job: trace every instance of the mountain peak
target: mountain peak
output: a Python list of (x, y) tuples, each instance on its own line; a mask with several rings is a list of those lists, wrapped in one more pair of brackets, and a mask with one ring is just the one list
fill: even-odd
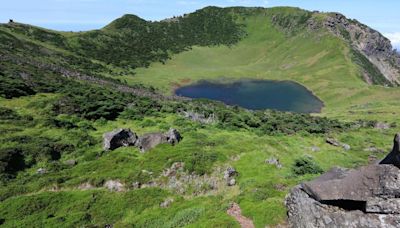
[(121, 17), (115, 20), (103, 28), (106, 29), (110, 30), (117, 29), (115, 30), (124, 29), (130, 29), (144, 24), (148, 22), (147, 21), (135, 15), (131, 14), (126, 14)]

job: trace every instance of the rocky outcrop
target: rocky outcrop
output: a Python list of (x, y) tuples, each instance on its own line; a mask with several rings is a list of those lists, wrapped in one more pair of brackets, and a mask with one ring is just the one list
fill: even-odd
[(281, 169), (283, 167), (279, 160), (280, 159), (274, 158), (276, 157), (272, 157), (268, 159), (264, 162), (271, 165), (275, 165), (278, 169)]
[(228, 186), (234, 186), (236, 184), (236, 180), (235, 178), (238, 174), (238, 172), (232, 167), (228, 167), (224, 173), (224, 178)]
[(104, 183), (104, 187), (110, 191), (112, 191), (121, 192), (125, 190), (125, 187), (124, 186), (120, 181), (116, 180), (109, 180)]
[(165, 133), (165, 135), (167, 142), (171, 144), (172, 145), (174, 145), (178, 143), (182, 140), (182, 137), (179, 132), (175, 129), (170, 129), (169, 131)]
[(103, 146), (104, 150), (114, 150), (120, 147), (135, 146), (139, 148), (141, 152), (145, 152), (155, 147), (160, 144), (167, 143), (174, 145), (178, 143), (183, 139), (179, 132), (175, 129), (171, 129), (165, 133), (152, 133), (146, 134), (140, 137), (129, 129), (118, 129), (111, 132), (105, 133), (103, 136)]
[(146, 134), (140, 137), (136, 145), (140, 150), (141, 152), (145, 152), (155, 147), (160, 144), (166, 143), (167, 141), (165, 135), (161, 133), (148, 133), (150, 134)]
[[(320, 29), (322, 26), (335, 35), (342, 38), (347, 41), (355, 52), (356, 58), (359, 54), (363, 56), (357, 63), (363, 68), (363, 75), (367, 82), (391, 85), (400, 85), (400, 55), (394, 51), (389, 39), (385, 38), (382, 34), (355, 20), (348, 19), (343, 15), (339, 13), (331, 13), (327, 14), (324, 14), (324, 20), (319, 24), (317, 17), (310, 18), (308, 22), (308, 27), (313, 30)], [(377, 75), (366, 68), (372, 68), (364, 65), (371, 63), (381, 75)], [(380, 77), (383, 76), (383, 79), (378, 79), (375, 77)]]
[(286, 199), (286, 206), (288, 210), (288, 221), (290, 227), (301, 228), (317, 228), (328, 227), (335, 228), (340, 227), (353, 228), (357, 228), (361, 227), (366, 228), (387, 227), (391, 227), (395, 228), (400, 226), (400, 216), (393, 214), (367, 213), (361, 210), (349, 210), (337, 206), (319, 202), (311, 197), (298, 186), (294, 188)]
[(168, 132), (164, 133), (151, 133), (144, 135), (140, 137), (139, 138), (136, 144), (136, 145), (140, 150), (141, 152), (145, 152), (155, 147), (160, 144), (168, 143), (172, 145), (176, 145), (178, 143), (182, 140), (182, 137), (179, 132), (175, 129), (170, 129)]
[(394, 143), (392, 151), (379, 163), (382, 164), (392, 164), (399, 168), (400, 168), (400, 135), (399, 133), (395, 135), (393, 145)]
[(138, 140), (138, 136), (133, 132), (129, 129), (118, 129), (111, 132), (105, 133), (103, 136), (103, 149), (106, 150), (114, 150), (120, 147), (134, 146)]
[(392, 152), (379, 164), (374, 164), (356, 169), (351, 169), (335, 168), (322, 175), (313, 181), (307, 182), (295, 187), (286, 198), (286, 204), (288, 211), (288, 220), (291, 227), (308, 227), (306, 228), (318, 227), (400, 227), (400, 170), (397, 166), (396, 168), (400, 137), (398, 133), (395, 138), (395, 144)]

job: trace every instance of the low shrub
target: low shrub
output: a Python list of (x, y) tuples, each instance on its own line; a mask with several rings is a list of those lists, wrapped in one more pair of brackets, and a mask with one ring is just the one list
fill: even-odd
[(298, 176), (302, 175), (311, 174), (319, 174), (323, 172), (323, 169), (310, 157), (303, 157), (295, 160), (294, 164), (292, 166), (292, 171), (294, 175), (298, 175)]

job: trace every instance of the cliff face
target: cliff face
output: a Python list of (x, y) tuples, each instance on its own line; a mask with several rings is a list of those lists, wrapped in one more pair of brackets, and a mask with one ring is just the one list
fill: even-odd
[[(353, 57), (363, 70), (363, 75), (366, 81), (372, 84), (377, 82), (380, 84), (395, 86), (400, 85), (400, 54), (394, 51), (390, 41), (380, 33), (357, 21), (348, 19), (344, 15), (337, 13), (328, 13), (330, 14), (325, 14), (322, 21), (317, 22), (313, 16), (308, 22), (308, 27), (314, 30), (323, 27), (335, 35), (342, 38), (347, 41), (353, 50)], [(384, 78), (378, 79), (383, 76)]]

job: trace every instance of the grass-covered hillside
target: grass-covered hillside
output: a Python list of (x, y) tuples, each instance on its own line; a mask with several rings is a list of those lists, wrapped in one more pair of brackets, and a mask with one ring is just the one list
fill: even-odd
[[(126, 15), (99, 30), (76, 33), (59, 32), (13, 22), (0, 26), (0, 227), (119, 227), (240, 227), (238, 221), (226, 212), (232, 203), (238, 203), (244, 216), (251, 220), (257, 228), (285, 224), (286, 214), (284, 199), (290, 188), (335, 166), (355, 167), (383, 157), (390, 148), (393, 134), (399, 130), (396, 122), (400, 111), (400, 93), (397, 87), (384, 86), (387, 81), (367, 58), (355, 54), (354, 48), (344, 36), (338, 36), (322, 26), (328, 14), (310, 12), (295, 8), (224, 8), (209, 7), (190, 14), (158, 22), (149, 22), (132, 15)], [(321, 113), (311, 115), (279, 112), (270, 110), (251, 111), (206, 100), (189, 100), (173, 96), (174, 88), (205, 79), (226, 82), (242, 78), (259, 79), (293, 80), (304, 85), (326, 104)], [(139, 135), (177, 129), (184, 139), (174, 146), (163, 144), (142, 154), (136, 147), (123, 147), (107, 152), (102, 146), (103, 134), (119, 128), (129, 128)], [(229, 187), (223, 173), (230, 166), (237, 171), (234, 184)], [(326, 138), (334, 138), (345, 146), (336, 147), (326, 143)], [(368, 81), (365, 77), (365, 72), (375, 77)], [(197, 121), (184, 113), (199, 116)]]

